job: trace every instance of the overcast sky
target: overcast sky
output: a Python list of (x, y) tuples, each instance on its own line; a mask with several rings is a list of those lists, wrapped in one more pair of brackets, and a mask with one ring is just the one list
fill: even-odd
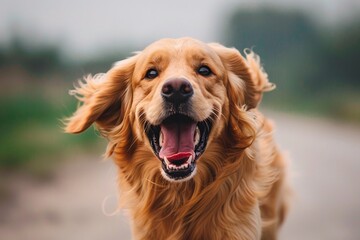
[(221, 41), (224, 23), (228, 18), (234, 8), (253, 8), (271, 6), (278, 8), (302, 9), (325, 22), (333, 22), (346, 19), (360, 12), (360, 0), (304, 0), (300, 1), (284, 0), (171, 0), (64, 0), (0, 0), (0, 44), (7, 43), (15, 29), (22, 35), (39, 42), (51, 41), (62, 46), (67, 53), (76, 56), (90, 56), (104, 50), (119, 49), (129, 44), (142, 47), (155, 40), (164, 37), (172, 37), (191, 36), (206, 41)]

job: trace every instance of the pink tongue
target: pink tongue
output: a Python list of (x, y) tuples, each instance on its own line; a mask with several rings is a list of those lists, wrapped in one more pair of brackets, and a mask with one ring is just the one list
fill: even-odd
[(162, 147), (159, 153), (160, 158), (166, 157), (169, 161), (173, 160), (177, 160), (187, 158), (191, 155), (194, 155), (194, 135), (196, 127), (196, 122), (190, 122), (180, 123), (174, 122), (176, 123), (171, 123), (161, 124), (161, 131), (163, 135), (163, 142)]

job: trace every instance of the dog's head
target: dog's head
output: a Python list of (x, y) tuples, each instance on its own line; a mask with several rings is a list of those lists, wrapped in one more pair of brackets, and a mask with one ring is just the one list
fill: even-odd
[(66, 131), (72, 133), (78, 133), (83, 131), (96, 121), (99, 131), (110, 139), (110, 153), (118, 148), (122, 148), (129, 151), (133, 145), (140, 145), (144, 146), (155, 155), (163, 176), (169, 181), (180, 181), (189, 179), (196, 173), (198, 159), (205, 153), (208, 146), (217, 139), (222, 139), (225, 144), (245, 148), (251, 144), (254, 136), (254, 129), (250, 126), (251, 118), (247, 112), (257, 106), (261, 98), (263, 91), (270, 90), (273, 86), (267, 81), (267, 76), (262, 70), (257, 56), (253, 52), (248, 52), (245, 59), (236, 49), (226, 48), (218, 44), (206, 44), (190, 38), (166, 39), (155, 42), (134, 56), (118, 63), (106, 74), (88, 78), (74, 92), (83, 103), (77, 111), (67, 122)]

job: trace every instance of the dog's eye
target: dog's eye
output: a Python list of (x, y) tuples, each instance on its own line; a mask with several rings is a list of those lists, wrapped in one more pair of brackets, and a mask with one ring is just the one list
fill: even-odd
[(199, 74), (206, 77), (212, 74), (212, 72), (209, 67), (205, 66), (200, 66), (202, 67), (199, 67), (197, 71), (198, 73)]
[(158, 75), (158, 71), (155, 69), (151, 69), (147, 70), (145, 77), (145, 78), (149, 79), (153, 79), (157, 77)]

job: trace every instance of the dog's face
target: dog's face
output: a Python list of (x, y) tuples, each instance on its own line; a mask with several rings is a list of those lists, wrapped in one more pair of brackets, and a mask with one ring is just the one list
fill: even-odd
[(214, 126), (224, 126), (214, 122), (223, 121), (221, 114), (227, 95), (224, 81), (225, 69), (221, 60), (214, 50), (207, 45), (196, 41), (163, 40), (150, 45), (141, 53), (135, 66), (132, 84), (134, 91), (134, 103), (137, 124), (139, 127), (137, 132), (138, 138), (144, 139), (144, 134), (154, 153), (161, 162), (161, 172), (166, 179), (176, 181), (191, 178), (196, 170), (196, 162), (205, 150)]
[[(66, 131), (75, 133), (83, 131), (95, 121), (100, 131), (107, 135), (120, 137), (122, 130), (118, 128), (127, 129), (131, 128), (132, 133), (121, 137), (133, 136), (134, 140), (127, 139), (129, 148), (133, 141), (140, 142), (156, 155), (162, 175), (169, 181), (181, 181), (189, 179), (196, 173), (197, 163), (213, 140), (223, 134), (232, 134), (239, 131), (244, 135), (246, 131), (239, 129), (240, 117), (239, 111), (255, 107), (260, 99), (261, 89), (257, 89), (256, 76), (266, 78), (254, 57), (247, 61), (235, 49), (229, 49), (217, 44), (207, 44), (188, 38), (181, 39), (164, 39), (154, 43), (135, 56), (119, 63), (105, 75), (100, 77), (100, 81), (91, 79), (75, 91), (84, 103), (70, 120), (67, 125)], [(116, 137), (111, 137), (111, 141), (116, 141)], [(258, 68), (253, 70), (252, 66)]]

